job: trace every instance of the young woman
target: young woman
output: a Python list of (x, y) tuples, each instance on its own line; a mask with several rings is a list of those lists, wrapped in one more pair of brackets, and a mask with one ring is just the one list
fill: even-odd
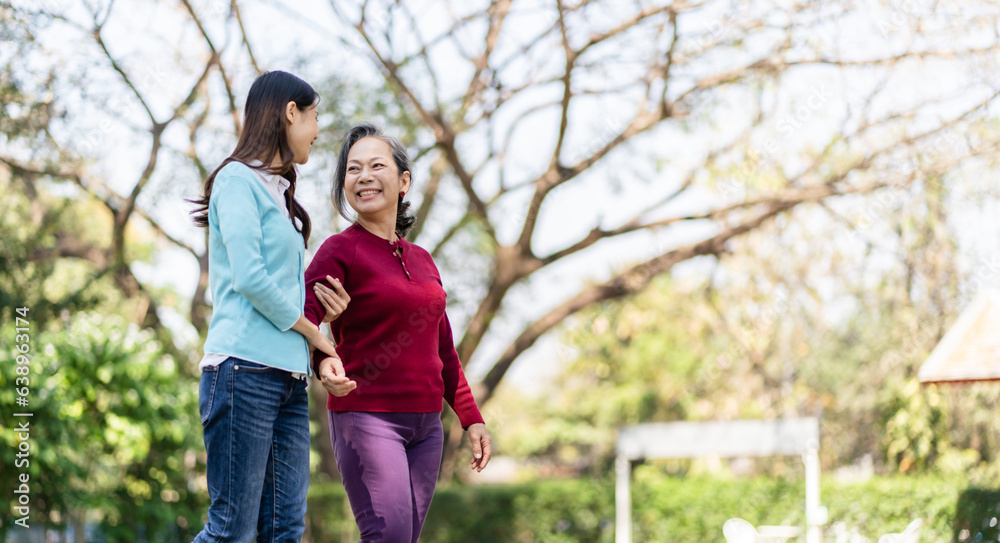
[(318, 133), (317, 111), (318, 95), (309, 84), (288, 73), (273, 70), (258, 77), (251, 86), (245, 106), (243, 129), (234, 152), (205, 180), (204, 191), (193, 214), (196, 225), (207, 227), (213, 311), (205, 344), (199, 395), (199, 408), (207, 453), (207, 481), (211, 501), (207, 522), (195, 542), (300, 541), (303, 533), (309, 472), (308, 382), (310, 346), (335, 358), (335, 346), (304, 315), (304, 249), (310, 233), (310, 218), (295, 199), (296, 164), (305, 164)]
[[(340, 151), (333, 189), (334, 202), (341, 215), (347, 217), (346, 203), (358, 216), (354, 225), (324, 241), (306, 272), (307, 292), (305, 315), (316, 324), (322, 318), (325, 305), (337, 302), (330, 294), (349, 301), (341, 316), (330, 325), (344, 362), (334, 357), (314, 356), (314, 369), (330, 394), (328, 401), (330, 432), (338, 467), (364, 542), (417, 542), (433, 495), (442, 454), (443, 434), (440, 419), (443, 398), (453, 407), (475, 450), (471, 468), (481, 471), (491, 458), (491, 440), (460, 365), (445, 308), (446, 295), (437, 269), (429, 253), (404, 239), (415, 219), (405, 214), (409, 204), (402, 200), (411, 183), (411, 163), (401, 142), (368, 123), (351, 128)], [(329, 286), (319, 286), (323, 278), (333, 276)]]

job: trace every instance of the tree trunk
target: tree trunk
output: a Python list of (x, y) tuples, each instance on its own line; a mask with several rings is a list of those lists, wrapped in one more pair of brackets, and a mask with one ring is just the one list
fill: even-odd
[(84, 512), (80, 511), (79, 515), (71, 515), (70, 520), (70, 525), (72, 528), (74, 535), (74, 542), (82, 542), (86, 541), (85, 538), (84, 524), (83, 520), (84, 516)]

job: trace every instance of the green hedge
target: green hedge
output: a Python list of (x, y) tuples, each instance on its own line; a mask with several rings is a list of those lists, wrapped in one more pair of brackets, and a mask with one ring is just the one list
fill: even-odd
[(958, 500), (953, 528), (954, 534), (954, 541), (961, 542), (1000, 541), (1000, 490), (995, 490), (980, 488), (969, 488), (961, 493)]
[[(454, 486), (437, 490), (421, 540), (436, 543), (534, 542), (557, 543), (614, 542), (614, 483), (609, 479), (596, 480), (548, 480), (508, 485)], [(634, 540), (638, 542), (669, 541), (686, 542), (723, 541), (722, 526), (727, 519), (740, 516), (754, 524), (801, 525), (804, 521), (804, 485), (801, 480), (764, 478), (736, 479), (668, 477), (639, 469), (636, 473), (632, 490)], [(860, 484), (823, 483), (821, 501), (829, 511), (828, 536), (836, 523), (873, 541), (886, 532), (901, 532), (912, 519), (923, 518), (922, 543), (956, 542), (962, 523), (989, 527), (989, 517), (998, 516), (1000, 492), (966, 491), (967, 479), (926, 476), (875, 478)], [(309, 521), (312, 542), (358, 541), (340, 483), (314, 484), (310, 493)], [(983, 531), (983, 541), (997, 541), (997, 531)], [(973, 538), (980, 528), (971, 531)]]

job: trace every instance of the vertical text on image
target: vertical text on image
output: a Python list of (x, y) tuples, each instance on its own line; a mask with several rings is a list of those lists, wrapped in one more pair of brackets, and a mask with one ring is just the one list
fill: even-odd
[(17, 514), (14, 523), (24, 528), (29, 528), (30, 499), (28, 466), (30, 466), (30, 418), (34, 414), (29, 411), (31, 338), (30, 334), (29, 307), (16, 308), (14, 335), (15, 339), (15, 402), (18, 408), (13, 416), (19, 420), (13, 427), (17, 441), (17, 451), (15, 455), (15, 468), (20, 470), (17, 481), (18, 485), (14, 492), (13, 509)]

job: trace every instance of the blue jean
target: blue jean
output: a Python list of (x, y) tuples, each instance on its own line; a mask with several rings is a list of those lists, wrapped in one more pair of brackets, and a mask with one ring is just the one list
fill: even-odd
[(329, 412), (331, 438), (338, 466), (363, 542), (409, 543), (417, 542), (433, 496), (442, 456), (443, 434), (439, 413)]
[(300, 542), (305, 528), (306, 497), (309, 475), (309, 431), (307, 383), (288, 372), (232, 357), (217, 366), (204, 368), (200, 381), (199, 408), (207, 453), (207, 482), (211, 501), (207, 523), (195, 539), (195, 543), (224, 542), (249, 542), (255, 539), (259, 543)]

